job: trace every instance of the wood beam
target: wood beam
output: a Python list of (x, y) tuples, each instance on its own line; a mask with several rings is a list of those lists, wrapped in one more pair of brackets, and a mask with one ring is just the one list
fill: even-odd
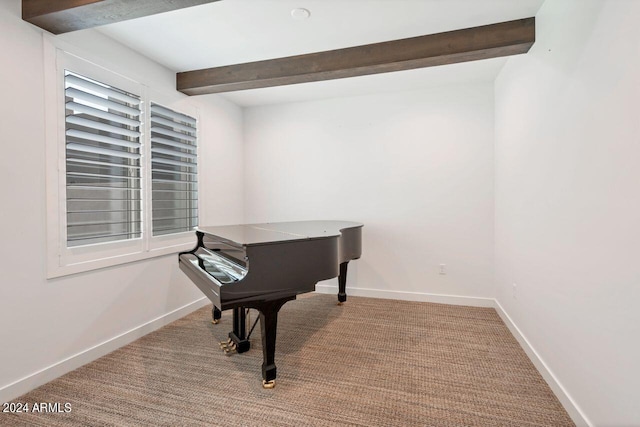
[(397, 71), (521, 54), (527, 52), (535, 41), (535, 17), (441, 33), (354, 47), (275, 59), (177, 73), (177, 90), (189, 95), (198, 95), (293, 84)]
[(29, 22), (54, 34), (59, 34), (98, 26), (193, 6), (215, 2), (220, 0), (85, 0), (22, 0), (22, 19)]

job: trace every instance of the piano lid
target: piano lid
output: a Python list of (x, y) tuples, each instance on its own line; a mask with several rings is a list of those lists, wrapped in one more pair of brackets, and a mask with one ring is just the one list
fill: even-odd
[(248, 246), (271, 244), (299, 240), (317, 239), (335, 236), (340, 236), (342, 229), (362, 227), (362, 223), (343, 221), (299, 221), (295, 222), (287, 222), (254, 224), (219, 226), (206, 226), (196, 228), (207, 235), (217, 237), (223, 240), (237, 245)]

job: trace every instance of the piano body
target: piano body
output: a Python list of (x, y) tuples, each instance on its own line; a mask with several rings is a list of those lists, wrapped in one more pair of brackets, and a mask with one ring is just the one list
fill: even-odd
[(348, 261), (361, 257), (361, 223), (341, 221), (301, 221), (291, 222), (201, 227), (196, 230), (197, 244), (192, 251), (179, 253), (179, 266), (195, 284), (213, 303), (213, 323), (218, 323), (222, 310), (233, 309), (233, 331), (229, 333), (229, 341), (220, 344), (226, 352), (233, 351), (240, 353), (250, 350), (249, 337), (254, 328), (246, 332), (246, 315), (249, 308), (258, 309), (262, 336), (263, 357), (262, 372), (264, 388), (274, 387), (276, 378), (275, 351), (278, 310), (288, 301), (295, 299), (298, 294), (314, 291), (317, 281), (339, 277), (338, 303), (346, 301), (346, 278)]

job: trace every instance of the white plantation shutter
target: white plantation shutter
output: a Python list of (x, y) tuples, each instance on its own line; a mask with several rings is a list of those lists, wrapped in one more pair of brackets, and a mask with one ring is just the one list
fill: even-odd
[(152, 231), (154, 236), (189, 231), (198, 225), (197, 192), (197, 154), (196, 119), (192, 117), (152, 103), (151, 108), (151, 123), (150, 130), (151, 136), (152, 190)]
[(137, 238), (141, 237), (142, 219), (140, 160), (140, 138), (141, 120), (140, 97), (70, 72), (65, 70), (66, 198), (67, 247)]

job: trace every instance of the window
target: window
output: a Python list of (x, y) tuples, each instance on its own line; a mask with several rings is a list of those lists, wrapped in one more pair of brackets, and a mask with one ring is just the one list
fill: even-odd
[(45, 50), (45, 63), (50, 65), (45, 74), (45, 96), (47, 131), (47, 277), (52, 278), (172, 253), (191, 248), (194, 242), (193, 230), (198, 223), (198, 150), (197, 111), (186, 102), (184, 95), (169, 91), (163, 93), (116, 73), (52, 47), (50, 51)]
[(66, 203), (67, 247), (136, 238), (140, 238), (142, 233), (141, 160), (140, 146), (141, 124), (140, 97), (70, 72), (65, 70)]
[(197, 195), (196, 119), (153, 103), (151, 103), (151, 129), (152, 197), (152, 215), (153, 219), (152, 230), (154, 236), (192, 230), (198, 224)]

